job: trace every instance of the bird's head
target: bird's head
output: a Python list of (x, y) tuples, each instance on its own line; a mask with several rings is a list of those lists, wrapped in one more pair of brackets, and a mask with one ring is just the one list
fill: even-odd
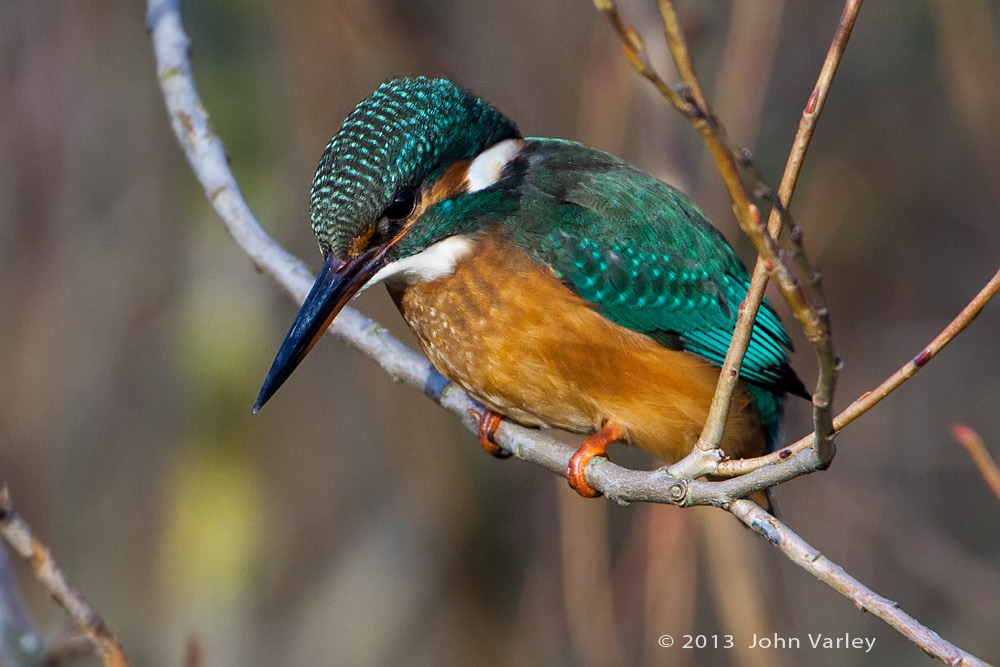
[(521, 138), (516, 126), (485, 101), (470, 94), (446, 80), (419, 77), (388, 80), (352, 111), (325, 149), (313, 181), (311, 197), (311, 222), (325, 259), (320, 275), (307, 297), (275, 359), (253, 409), (255, 413), (283, 383), (348, 301), (366, 286), (382, 281), (429, 280), (451, 272), (459, 256), (469, 248), (465, 234), (496, 219), (503, 207), (503, 194), (497, 185), (520, 148)]

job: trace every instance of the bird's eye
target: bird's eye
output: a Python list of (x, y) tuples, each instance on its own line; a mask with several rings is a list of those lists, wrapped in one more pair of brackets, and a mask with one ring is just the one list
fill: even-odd
[(402, 220), (407, 218), (412, 214), (416, 207), (417, 201), (417, 196), (415, 191), (411, 189), (402, 189), (396, 193), (396, 196), (385, 210), (383, 216), (389, 220)]

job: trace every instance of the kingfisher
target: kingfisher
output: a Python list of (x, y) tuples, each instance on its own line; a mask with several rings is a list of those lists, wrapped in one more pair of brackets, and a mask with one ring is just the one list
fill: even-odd
[[(503, 418), (534, 427), (552, 427), (588, 436), (570, 460), (566, 475), (571, 487), (586, 498), (600, 495), (585, 480), (586, 465), (621, 440), (670, 463), (690, 453), (704, 425), (741, 304), (748, 292), (749, 275), (727, 242), (692, 201), (676, 189), (608, 153), (569, 140), (523, 137), (515, 124), (486, 101), (444, 79), (416, 77), (388, 80), (354, 109), (326, 147), (311, 185), (311, 224), (326, 261), (275, 358), (253, 409), (259, 410), (297, 366), (344, 306), (363, 289), (382, 282), (434, 367), (483, 406), (478, 429), (481, 446), (500, 457), (494, 434)], [(766, 299), (758, 313), (720, 447), (729, 457), (754, 457), (772, 449), (779, 434), (785, 394), (810, 397), (786, 358), (792, 343)]]

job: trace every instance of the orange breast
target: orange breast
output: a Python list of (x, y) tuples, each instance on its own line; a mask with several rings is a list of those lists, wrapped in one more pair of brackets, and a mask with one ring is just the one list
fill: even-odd
[[(431, 362), (447, 377), (492, 410), (525, 424), (553, 426), (574, 432), (592, 433), (610, 419), (625, 425), (631, 443), (671, 463), (689, 452), (702, 428), (718, 378), (718, 368), (692, 354), (670, 350), (644, 336), (609, 321), (558, 280), (552, 272), (492, 232), (479, 236), (474, 250), (461, 259), (452, 276), (389, 291)], [(765, 435), (747, 393), (736, 391), (722, 448), (735, 457), (763, 453)]]

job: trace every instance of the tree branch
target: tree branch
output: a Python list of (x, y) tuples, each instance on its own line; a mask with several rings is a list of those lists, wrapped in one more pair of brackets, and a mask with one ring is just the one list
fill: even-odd
[(792, 225), (793, 255), (809, 278), (812, 301), (807, 300), (774, 240), (784, 221), (790, 220), (787, 210), (808, 144), (860, 7), (860, 0), (849, 0), (813, 93), (806, 105), (777, 197), (753, 171), (755, 194), (772, 202), (770, 224), (765, 228), (759, 207), (752, 201), (740, 175), (740, 168), (753, 170), (747, 152), (734, 147), (708, 104), (696, 75), (673, 3), (669, 0), (658, 0), (667, 44), (684, 85), (676, 88), (669, 87), (652, 66), (644, 45), (634, 29), (623, 24), (614, 0), (595, 0), (596, 7), (603, 12), (621, 39), (628, 60), (639, 73), (653, 83), (667, 101), (685, 116), (701, 134), (729, 191), (741, 227), (757, 248), (758, 256), (747, 297), (740, 306), (734, 333), (722, 367), (709, 415), (696, 447), (688, 457), (668, 468), (675, 477), (694, 477), (715, 473), (723, 459), (718, 447), (722, 439), (732, 397), (739, 380), (739, 373), (763, 296), (769, 272), (775, 274), (778, 286), (816, 351), (819, 369), (817, 384), (814, 394), (814, 447), (819, 455), (819, 468), (827, 467), (833, 456), (832, 399), (839, 363), (832, 351), (828, 313), (820, 287), (820, 274), (807, 263), (801, 247), (801, 230)]
[[(985, 664), (945, 642), (925, 640), (936, 635), (849, 577), (782, 525), (747, 500), (738, 500), (749, 493), (819, 469), (829, 461), (821, 456), (824, 448), (817, 437), (817, 445), (784, 455), (780, 464), (769, 465), (734, 478), (716, 482), (676, 478), (663, 469), (649, 472), (629, 470), (598, 458), (587, 468), (587, 482), (617, 502), (643, 501), (680, 505), (713, 505), (727, 509), (773, 541), (779, 537), (804, 555), (797, 562), (804, 565), (814, 554), (820, 565), (810, 571), (855, 601), (870, 599), (872, 603), (864, 607), (940, 658), (967, 665)], [(273, 276), (300, 304), (313, 281), (305, 267), (270, 239), (250, 212), (229, 170), (222, 144), (209, 127), (208, 118), (195, 89), (188, 59), (188, 41), (180, 21), (178, 0), (148, 0), (148, 25), (152, 35), (159, 79), (173, 129), (210, 201), (232, 235), (259, 268)], [(393, 379), (421, 389), (428, 397), (457, 416), (470, 431), (476, 432), (479, 407), (471, 398), (436, 372), (427, 360), (400, 343), (376, 324), (349, 308), (343, 310), (329, 329), (333, 334), (380, 365)], [(812, 310), (779, 257), (775, 242), (766, 232), (758, 209), (745, 194), (736, 169), (725, 178), (743, 193), (738, 213), (748, 219), (749, 232), (762, 256), (772, 261), (777, 281), (819, 352), (826, 333), (824, 318)], [(504, 420), (495, 434), (500, 445), (521, 459), (532, 462), (562, 475), (574, 450), (537, 431)], [(680, 107), (704, 125), (709, 122), (694, 103), (677, 95), (664, 84), (663, 95), (680, 99)], [(644, 51), (635, 31), (624, 31), (619, 22), (619, 31), (633, 46), (625, 49), (631, 60)], [(709, 131), (705, 140), (725, 149), (725, 163), (734, 167), (733, 154)], [(596, 0), (602, 12), (614, 5), (607, 0)]]
[[(778, 189), (779, 206), (772, 208), (769, 218), (767, 231), (770, 236), (777, 238), (782, 227), (781, 210), (788, 210), (806, 153), (837, 69), (841, 61), (863, 0), (849, 0), (845, 5), (841, 20), (812, 93), (806, 103)], [(726, 412), (737, 382), (742, 361), (748, 347), (755, 319), (763, 299), (769, 276), (766, 260), (758, 255), (753, 271), (747, 297), (738, 314), (734, 335), (724, 361), (709, 417), (708, 424), (720, 423), (724, 426), (727, 415), (717, 403), (724, 402)], [(820, 404), (831, 405), (832, 396), (819, 396)], [(701, 474), (721, 474), (720, 465)], [(712, 433), (713, 442), (721, 442), (721, 434)], [(817, 386), (821, 389), (829, 385), (820, 381)], [(724, 467), (730, 461), (720, 461)], [(689, 474), (677, 476), (701, 476)], [(704, 432), (701, 439), (707, 438)]]
[(31, 565), (37, 579), (45, 587), (49, 594), (69, 615), (78, 628), (88, 639), (105, 667), (128, 667), (128, 662), (119, 643), (100, 616), (69, 582), (52, 557), (50, 552), (32, 533), (25, 521), (14, 511), (6, 483), (0, 486), (0, 533), (12, 548)]
[(731, 512), (752, 530), (775, 546), (793, 562), (852, 601), (859, 609), (873, 614), (905, 636), (929, 655), (951, 665), (967, 667), (977, 666), (988, 667), (987, 663), (942, 639), (938, 634), (923, 625), (900, 609), (898, 603), (883, 597), (866, 587), (773, 517), (748, 500), (739, 500), (733, 503)]
[[(1000, 271), (998, 271), (952, 321), (926, 346), (915, 356), (873, 390), (865, 393), (854, 401), (834, 419), (834, 428), (839, 431), (872, 408), (920, 370), (971, 323), (1000, 288)], [(725, 461), (720, 464), (716, 474), (723, 476), (739, 475), (777, 463), (810, 447), (813, 435), (809, 435), (770, 454), (750, 459)]]

